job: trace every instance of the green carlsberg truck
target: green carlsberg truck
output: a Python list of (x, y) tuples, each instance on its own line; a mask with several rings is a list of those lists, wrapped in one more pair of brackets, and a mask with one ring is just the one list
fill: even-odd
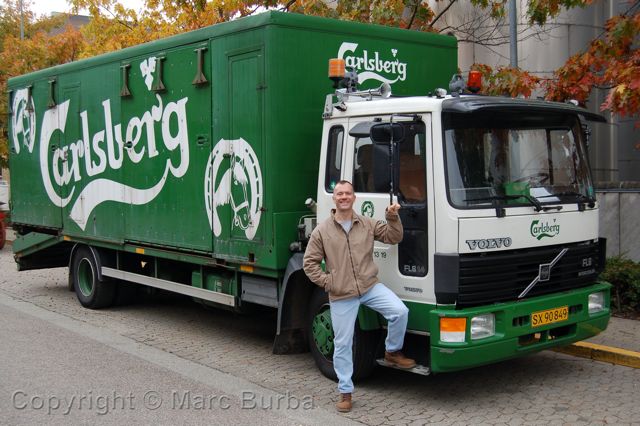
[[(312, 228), (330, 214), (332, 188), (341, 178), (354, 182), (357, 212), (382, 220), (390, 198), (400, 203), (405, 238), (397, 247), (376, 243), (373, 254), (383, 280), (410, 308), (405, 352), (419, 361), (413, 372), (424, 374), (453, 371), (509, 359), (588, 338), (606, 329), (609, 318), (610, 285), (597, 281), (605, 256), (605, 240), (598, 237), (598, 212), (588, 159), (589, 121), (603, 118), (571, 104), (472, 95), (460, 75), (449, 81), (457, 71), (457, 45), (454, 37), (277, 12), (269, 12), (13, 78), (9, 81), (11, 200), (11, 217), (17, 238), (13, 245), (18, 270), (69, 266), (70, 286), (83, 306), (94, 309), (112, 306), (119, 294), (137, 286), (159, 288), (239, 312), (258, 304), (278, 311), (274, 353), (310, 351), (322, 372), (332, 377), (333, 336), (326, 293), (309, 281), (302, 269), (302, 256)], [(356, 378), (367, 376), (378, 363), (385, 322), (364, 307), (358, 315), (354, 354)], [(335, 84), (326, 77), (329, 60)]]

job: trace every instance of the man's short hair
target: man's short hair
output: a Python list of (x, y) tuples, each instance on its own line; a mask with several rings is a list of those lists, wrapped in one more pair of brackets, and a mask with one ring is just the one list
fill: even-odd
[(339, 180), (335, 185), (333, 189), (333, 192), (335, 192), (335, 188), (339, 185), (342, 185), (347, 184), (351, 186), (353, 192), (354, 188), (353, 184), (350, 181), (346, 180)]

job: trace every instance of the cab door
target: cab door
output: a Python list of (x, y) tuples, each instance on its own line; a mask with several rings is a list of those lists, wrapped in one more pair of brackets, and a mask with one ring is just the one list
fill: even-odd
[[(405, 131), (405, 140), (395, 146), (393, 158), (394, 178), (394, 193), (393, 200), (401, 205), (400, 214), (403, 225), (403, 241), (397, 245), (389, 245), (379, 242), (374, 243), (373, 259), (379, 267), (379, 279), (401, 297), (407, 299), (419, 299), (427, 294), (426, 280), (429, 270), (429, 256), (427, 166), (430, 161), (427, 151), (430, 134), (429, 114), (420, 121), (402, 121)], [(387, 185), (377, 186), (373, 178), (373, 144), (370, 137), (350, 136), (346, 151), (346, 162), (345, 167), (354, 186), (356, 197), (353, 209), (359, 214), (379, 220), (385, 220), (385, 210), (390, 202), (389, 188)], [(371, 118), (348, 121), (350, 130), (360, 123), (371, 121)], [(389, 122), (388, 118), (383, 118), (382, 123)]]

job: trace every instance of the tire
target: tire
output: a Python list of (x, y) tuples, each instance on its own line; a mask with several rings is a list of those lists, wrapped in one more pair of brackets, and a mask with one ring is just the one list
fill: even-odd
[[(311, 354), (318, 368), (324, 376), (337, 382), (337, 377), (333, 365), (333, 333), (328, 296), (321, 288), (315, 288), (310, 299), (307, 322), (307, 335)], [(361, 330), (356, 319), (353, 348), (353, 374), (352, 379), (355, 381), (364, 379), (371, 374), (376, 365), (375, 361), (380, 335), (379, 330), (367, 331)]]
[(116, 288), (113, 281), (109, 281), (105, 280), (101, 281), (98, 278), (98, 266), (94, 254), (90, 248), (86, 246), (79, 246), (73, 253), (70, 272), (74, 290), (81, 305), (86, 308), (93, 309), (98, 309), (107, 307), (112, 305), (114, 301)]

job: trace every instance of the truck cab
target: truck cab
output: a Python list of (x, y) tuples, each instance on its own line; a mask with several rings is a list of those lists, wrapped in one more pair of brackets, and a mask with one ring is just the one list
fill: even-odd
[[(354, 210), (359, 214), (383, 220), (386, 205), (397, 200), (405, 233), (402, 243), (392, 246), (375, 242), (373, 256), (380, 269), (379, 278), (400, 297), (409, 308), (408, 340), (404, 350), (420, 362), (415, 373), (446, 372), (486, 364), (589, 338), (606, 328), (609, 318), (609, 284), (598, 282), (598, 275), (604, 266), (605, 240), (598, 237), (598, 209), (588, 161), (588, 130), (586, 119), (602, 121), (601, 117), (569, 104), (482, 96), (439, 93), (422, 97), (375, 97), (368, 92), (338, 93), (338, 102), (326, 106), (317, 195), (318, 222), (327, 218), (332, 207), (332, 188), (341, 178), (353, 182), (356, 198)], [(363, 332), (384, 329), (384, 319), (363, 307), (356, 326)], [(311, 332), (311, 350), (326, 349), (326, 343)], [(376, 352), (356, 343), (356, 353)]]

